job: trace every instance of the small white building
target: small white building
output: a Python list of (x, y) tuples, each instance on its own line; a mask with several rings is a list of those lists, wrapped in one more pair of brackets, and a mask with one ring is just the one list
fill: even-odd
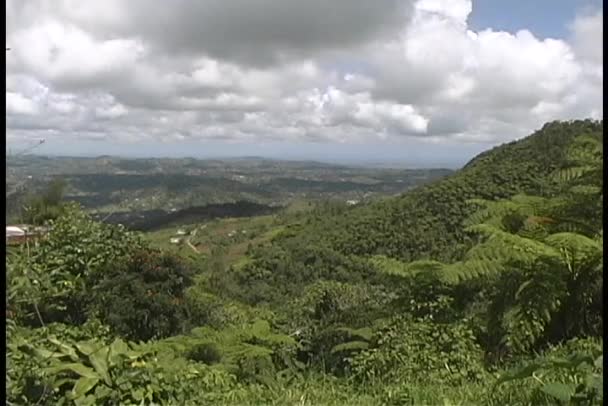
[(38, 239), (45, 236), (48, 232), (48, 229), (45, 227), (36, 227), (28, 225), (11, 225), (6, 227), (6, 241), (7, 245), (20, 244), (30, 241), (37, 243)]
[(170, 238), (170, 243), (173, 244), (179, 244), (181, 242), (181, 238), (173, 237), (174, 238)]
[(6, 226), (6, 242), (8, 243), (10, 239), (17, 238), (21, 238), (25, 237), (26, 233), (27, 232), (23, 229), (19, 227), (15, 226)]
[(178, 229), (180, 230), (177, 230), (176, 234), (179, 235), (186, 235), (186, 231), (182, 229)]

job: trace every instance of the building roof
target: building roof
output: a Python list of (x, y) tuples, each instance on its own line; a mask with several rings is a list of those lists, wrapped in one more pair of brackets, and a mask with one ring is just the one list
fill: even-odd
[(24, 236), (26, 233), (22, 228), (14, 226), (6, 226), (6, 237), (20, 236)]

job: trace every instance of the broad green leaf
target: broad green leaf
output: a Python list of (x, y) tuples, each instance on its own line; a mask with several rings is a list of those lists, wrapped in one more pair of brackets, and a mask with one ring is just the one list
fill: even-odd
[(508, 381), (522, 379), (532, 376), (532, 374), (543, 366), (540, 362), (534, 362), (527, 365), (521, 367), (517, 367), (510, 370), (501, 375), (496, 382), (495, 385), (496, 386)]
[(540, 389), (541, 391), (550, 396), (556, 399), (566, 402), (570, 401), (575, 392), (575, 386), (562, 383), (555, 382), (551, 382), (544, 385)]
[(97, 373), (102, 377), (107, 385), (111, 385), (111, 379), (109, 373), (107, 360), (109, 351), (108, 347), (104, 347), (90, 354), (88, 358), (91, 364), (94, 368)]
[(89, 341), (80, 342), (76, 344), (75, 345), (78, 351), (82, 353), (83, 355), (88, 356), (92, 353), (100, 349), (102, 345), (100, 343), (93, 340), (87, 340)]
[(594, 366), (600, 369), (603, 369), (603, 355), (600, 355), (594, 362)]
[(555, 366), (563, 368), (574, 369), (581, 365), (582, 363), (586, 363), (590, 365), (594, 365), (594, 360), (591, 356), (583, 354), (574, 354), (566, 358), (554, 358), (550, 360), (551, 364), (555, 365)]
[(108, 360), (110, 365), (116, 365), (120, 361), (121, 357), (126, 357), (129, 350), (128, 345), (124, 341), (120, 339), (116, 339), (110, 346), (108, 356)]
[(603, 385), (604, 387), (603, 378), (603, 374), (599, 374), (601, 375), (593, 376), (591, 385), (598, 393), (601, 399), (603, 399)]
[(53, 389), (57, 389), (67, 383), (72, 383), (73, 385), (74, 379), (70, 378), (65, 378), (63, 379), (54, 380), (52, 383), (52, 387)]
[(144, 399), (144, 390), (140, 388), (132, 392), (132, 394), (133, 398), (137, 401), (143, 401)]
[(75, 399), (74, 400), (74, 404), (77, 406), (92, 406), (97, 404), (97, 400), (95, 396), (93, 395), (88, 395), (88, 396)]
[(89, 368), (84, 365), (80, 363), (71, 363), (69, 364), (63, 364), (53, 367), (43, 368), (43, 372), (44, 371), (50, 374), (54, 374), (65, 371), (71, 371), (83, 377), (96, 378), (100, 379), (101, 378), (93, 369)]
[(60, 341), (53, 337), (48, 338), (48, 340), (51, 343), (57, 346), (62, 353), (69, 356), (72, 360), (72, 361), (76, 361), (79, 359), (78, 355), (74, 349), (74, 348)]
[(98, 378), (81, 377), (76, 383), (73, 388), (71, 396), (74, 399), (80, 398), (84, 396), (99, 382)]
[(69, 355), (56, 351), (51, 351), (41, 348), (35, 348), (33, 351), (35, 355), (43, 359), (58, 358), (65, 357)]

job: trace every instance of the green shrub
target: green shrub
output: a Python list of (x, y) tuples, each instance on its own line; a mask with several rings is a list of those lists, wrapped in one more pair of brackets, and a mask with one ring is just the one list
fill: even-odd
[(84, 322), (87, 318), (90, 295), (93, 288), (92, 280), (99, 271), (119, 264), (133, 251), (143, 246), (141, 239), (136, 235), (125, 231), (123, 228), (95, 222), (75, 205), (68, 205), (61, 217), (50, 223), (51, 228), (48, 234), (37, 246), (20, 248), (6, 257), (8, 298), (10, 308), (19, 322), (33, 326), (39, 326), (43, 323), (62, 322), (79, 324)]
[(483, 364), (483, 352), (477, 343), (470, 327), (465, 323), (436, 323), (429, 319), (415, 319), (408, 317), (396, 317), (384, 327), (378, 330), (372, 339), (369, 347), (350, 359), (352, 373), (355, 379), (362, 381), (394, 380), (413, 383), (435, 380), (450, 384), (460, 384), (464, 382), (474, 382), (483, 378), (485, 372)]
[(185, 325), (187, 314), (184, 298), (184, 292), (191, 282), (191, 272), (179, 258), (172, 254), (147, 249), (135, 252), (123, 262), (116, 263), (99, 273), (92, 296), (93, 309), (102, 321), (112, 328), (115, 333), (127, 338), (137, 340), (165, 337), (182, 332)]
[(91, 405), (142, 404), (159, 404), (163, 405), (182, 404), (186, 402), (203, 402), (208, 391), (223, 391), (234, 385), (234, 377), (224, 372), (200, 365), (172, 359), (159, 360), (155, 354), (144, 347), (133, 345), (118, 339), (107, 345), (96, 340), (76, 341), (50, 336), (34, 344), (19, 338), (14, 339), (10, 346), (14, 354), (21, 354), (15, 360), (28, 360), (27, 363), (13, 365), (13, 374), (16, 378), (9, 387), (8, 400), (18, 404)]
[(186, 353), (186, 358), (193, 361), (200, 362), (210, 365), (215, 364), (220, 362), (222, 357), (220, 351), (218, 347), (215, 343), (202, 343), (195, 346)]

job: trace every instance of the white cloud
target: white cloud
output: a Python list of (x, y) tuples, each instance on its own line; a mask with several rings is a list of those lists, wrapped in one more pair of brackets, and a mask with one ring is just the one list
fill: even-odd
[(119, 105), (114, 105), (110, 107), (105, 108), (101, 107), (96, 108), (95, 113), (98, 118), (102, 118), (113, 119), (126, 115), (128, 111), (123, 105), (117, 104)]
[(27, 44), (13, 47), (10, 55), (11, 65), (18, 65), (23, 72), (46, 81), (49, 81), (61, 86), (92, 86), (113, 80), (119, 80), (119, 76), (125, 67), (136, 63), (139, 55), (144, 51), (137, 41), (126, 39), (114, 39), (102, 41), (96, 40), (82, 28), (56, 21), (49, 20), (15, 31), (11, 36), (11, 42), (18, 44)]
[(573, 36), (572, 40), (575, 52), (582, 58), (598, 65), (603, 64), (603, 43), (599, 40), (603, 38), (603, 10), (599, 10), (590, 14), (583, 14), (578, 16), (570, 26)]
[(415, 6), (415, 8), (418, 13), (419, 17), (424, 18), (426, 13), (430, 13), (444, 16), (448, 19), (465, 25), (467, 19), (472, 10), (472, 1), (450, 0), (419, 0)]
[(7, 91), (6, 96), (6, 111), (8, 114), (23, 115), (35, 115), (38, 110), (38, 106), (33, 100), (29, 99), (18, 93), (10, 92)]
[(68, 0), (9, 0), (7, 4), (7, 43), (12, 49), (7, 55), (7, 130), (10, 137), (79, 137), (135, 142), (144, 138), (176, 143), (185, 138), (258, 141), (271, 140), (357, 142), (381, 139), (389, 141), (405, 137), (417, 137), (433, 142), (503, 142), (525, 135), (549, 120), (603, 116), (602, 23), (601, 12), (581, 15), (571, 25), (571, 39), (538, 39), (526, 29), (515, 33), (492, 30), (473, 32), (466, 22), (474, 4), (469, 0), (370, 1), (289, 1), (270, 7), (269, 0), (241, 0), (237, 2), (178, 0), (171, 6), (142, 0), (91, 2)]

